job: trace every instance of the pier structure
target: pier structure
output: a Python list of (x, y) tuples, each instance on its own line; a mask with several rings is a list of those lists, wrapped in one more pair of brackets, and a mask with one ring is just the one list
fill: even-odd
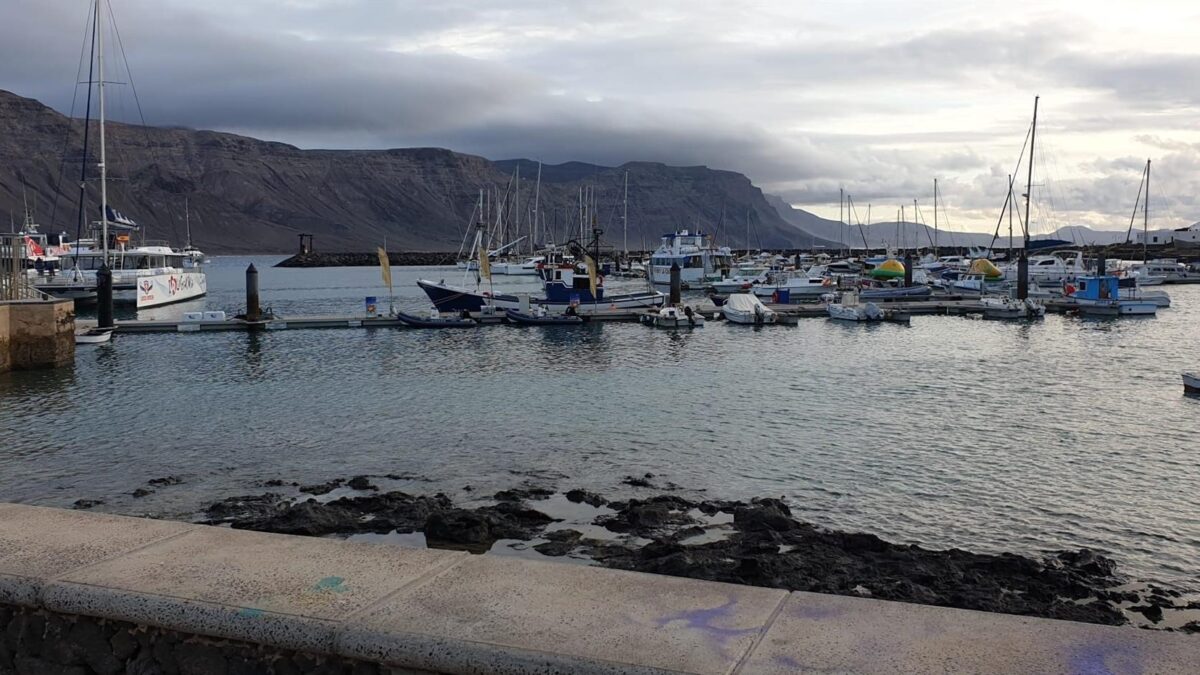
[(650, 673), (1016, 673), (1187, 673), (1200, 663), (1200, 639), (1188, 635), (704, 581), (535, 560), (253, 532), (175, 522), (0, 503), (0, 672), (59, 672)]

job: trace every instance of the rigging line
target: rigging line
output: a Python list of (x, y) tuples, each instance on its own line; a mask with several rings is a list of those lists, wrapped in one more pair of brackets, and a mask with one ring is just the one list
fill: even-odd
[[(64, 136), (58, 179), (55, 185), (49, 224), (54, 227), (59, 200), (62, 192), (61, 187), (65, 176), (66, 166), (68, 162), (67, 154), (70, 142), (78, 96), (78, 84), (74, 89), (70, 112), (67, 118), (66, 130)], [(89, 43), (88, 37), (89, 27), (92, 23), (92, 9), (89, 7), (82, 38), (79, 60), (75, 81), (78, 82), (81, 76), (85, 50)], [(89, 58), (89, 102), (90, 98), (91, 63)], [(86, 146), (82, 161), (86, 165)]]
[[(94, 14), (92, 20), (92, 35), (91, 48), (89, 52), (89, 71), (84, 123), (83, 128), (83, 145), (80, 166), (79, 199), (77, 213), (77, 229), (75, 241), (78, 242), (82, 235), (83, 226), (86, 221), (86, 210), (85, 206), (86, 188), (87, 156), (90, 125), (90, 110), (92, 94), (91, 82), (94, 76), (95, 58), (95, 43), (97, 27)], [(78, 259), (76, 259), (76, 269), (78, 269)], [(85, 43), (87, 42), (85, 34)]]
[(914, 223), (923, 227), (931, 248), (934, 246), (931, 230), (923, 219), (916, 200), (914, 200)]
[[(1033, 127), (1031, 122), (1025, 138), (1015, 167), (1012, 175), (1018, 174), (1022, 161), (1025, 156), (1025, 150), (1028, 146)], [(992, 249), (999, 236), (1000, 228), (1003, 220), (1004, 212), (1003, 207), (998, 220), (997, 225), (992, 239), (987, 248)], [(1009, 192), (1006, 196), (1005, 203), (1006, 207), (1012, 208), (1011, 199), (1012, 195), (1013, 181), (1009, 180)], [(1028, 194), (1025, 198), (1029, 199)], [(1031, 156), (1030, 161), (1033, 161)]]
[(861, 218), (857, 214), (856, 206), (851, 197), (850, 202), (850, 206), (864, 244), (864, 256), (869, 250), (869, 246), (867, 242), (867, 238), (864, 230)]
[(1140, 204), (1142, 195), (1142, 191), (1145, 183), (1146, 168), (1143, 168), (1141, 179), (1139, 185), (1134, 207), (1132, 212), (1125, 242), (1127, 244), (1131, 244), (1131, 234), (1133, 225), (1138, 214)]

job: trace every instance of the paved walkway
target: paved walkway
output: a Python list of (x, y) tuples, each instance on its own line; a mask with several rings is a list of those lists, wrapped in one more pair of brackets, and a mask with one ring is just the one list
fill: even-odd
[(851, 673), (945, 672), (950, 673), (1200, 673), (1200, 637), (808, 593), (799, 593), (554, 563), (239, 531), (223, 528), (0, 503), (0, 603), (127, 621), (181, 631), (439, 672), (742, 673), (846, 672)]

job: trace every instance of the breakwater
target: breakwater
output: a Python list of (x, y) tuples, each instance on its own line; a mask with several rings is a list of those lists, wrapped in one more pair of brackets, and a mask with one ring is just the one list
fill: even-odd
[[(378, 254), (374, 252), (310, 252), (297, 254), (277, 263), (274, 267), (295, 268), (343, 267), (365, 267), (380, 265)], [(401, 252), (388, 252), (390, 265), (397, 266), (453, 265), (458, 254), (454, 252), (427, 252), (413, 251)]]

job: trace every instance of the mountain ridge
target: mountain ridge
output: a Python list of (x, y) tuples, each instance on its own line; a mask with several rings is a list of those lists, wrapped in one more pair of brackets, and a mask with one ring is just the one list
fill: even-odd
[[(540, 189), (535, 186), (537, 163), (527, 159), (495, 161), (442, 148), (394, 148), (378, 150), (302, 149), (290, 144), (217, 131), (172, 127), (143, 127), (110, 121), (105, 127), (110, 146), (110, 204), (146, 227), (146, 239), (167, 239), (180, 246), (185, 238), (184, 204), (187, 199), (193, 243), (212, 253), (288, 252), (296, 248), (299, 233), (313, 233), (318, 251), (370, 250), (386, 241), (391, 249), (456, 251), (467, 234), (480, 190), (489, 190), (492, 204), (511, 204), (504, 196), (516, 167), (521, 166), (521, 234), (526, 233), (536, 188), (541, 220), (560, 240), (579, 233), (578, 195), (591, 186), (597, 207), (584, 226), (589, 233), (593, 222), (605, 231), (608, 245), (654, 248), (663, 232), (695, 227), (714, 234), (720, 245), (789, 248), (807, 245), (813, 236), (788, 223), (744, 174), (701, 166), (675, 167), (653, 162), (631, 162), (615, 168), (576, 162), (544, 166)], [(18, 223), (28, 198), (45, 232), (77, 233), (80, 210), (80, 164), (88, 164), (83, 216), (90, 221), (99, 216), (94, 147), (82, 156), (83, 120), (72, 119), (32, 99), (0, 89), (0, 192), (0, 209), (7, 209)], [(629, 176), (628, 236), (620, 218), (626, 171)]]

